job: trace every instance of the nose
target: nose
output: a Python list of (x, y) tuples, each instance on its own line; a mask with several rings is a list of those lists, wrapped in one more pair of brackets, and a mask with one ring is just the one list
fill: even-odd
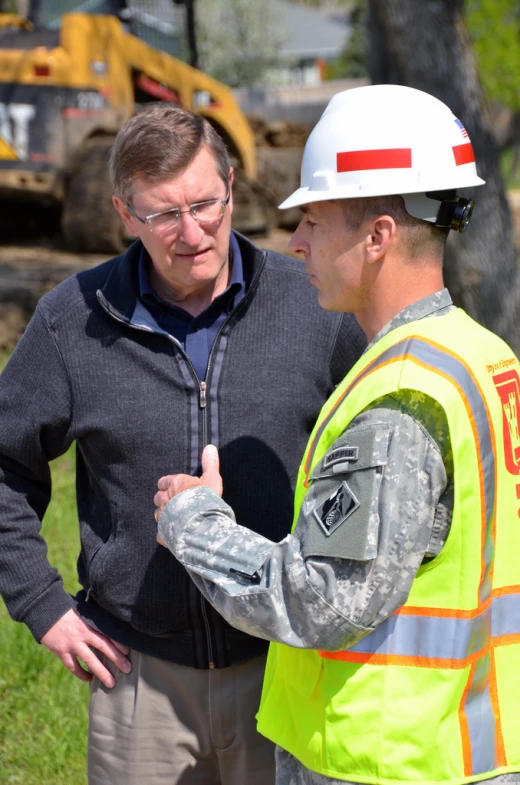
[(296, 229), (291, 238), (289, 242), (289, 248), (294, 251), (298, 253), (302, 253), (306, 255), (310, 254), (310, 247), (308, 242), (305, 236), (305, 229), (303, 219)]
[(188, 211), (182, 213), (180, 217), (180, 224), (178, 234), (178, 239), (185, 243), (187, 246), (194, 247), (198, 246), (200, 243), (205, 232), (195, 218)]

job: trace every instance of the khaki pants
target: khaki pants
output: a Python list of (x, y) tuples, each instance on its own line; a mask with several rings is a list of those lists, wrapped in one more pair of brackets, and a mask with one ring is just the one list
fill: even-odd
[(226, 669), (200, 670), (166, 662), (132, 651), (129, 657), (132, 662), (132, 672), (126, 675), (109, 666), (116, 679), (115, 688), (107, 689), (94, 677), (91, 687), (88, 763), (89, 785), (275, 785), (274, 746), (256, 731), (255, 715), (259, 705), (265, 662), (265, 656)]

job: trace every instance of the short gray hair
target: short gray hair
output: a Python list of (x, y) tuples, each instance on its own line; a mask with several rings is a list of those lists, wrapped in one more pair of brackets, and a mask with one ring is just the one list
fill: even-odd
[(215, 159), (219, 176), (226, 184), (229, 178), (230, 158), (225, 143), (210, 123), (202, 116), (181, 108), (162, 104), (153, 104), (128, 120), (122, 127), (117, 135), (110, 153), (109, 164), (110, 176), (114, 193), (126, 203), (130, 203), (134, 181), (139, 178), (151, 183), (161, 182), (182, 172), (193, 160), (200, 150), (206, 147)]
[(447, 228), (437, 227), (433, 224), (413, 217), (406, 210), (404, 199), (399, 195), (382, 196), (346, 199), (336, 201), (341, 205), (348, 225), (358, 229), (364, 221), (379, 215), (388, 215), (395, 219), (397, 226), (405, 230), (406, 237), (405, 242), (410, 260), (418, 260), (427, 251), (439, 257), (440, 265), (443, 261), (445, 245), (449, 232)]

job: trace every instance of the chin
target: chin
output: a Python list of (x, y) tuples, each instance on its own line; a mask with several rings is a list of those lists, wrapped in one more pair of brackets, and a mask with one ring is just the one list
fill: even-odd
[(325, 295), (318, 291), (318, 302), (320, 306), (323, 310), (330, 311), (334, 311), (339, 309), (335, 305), (335, 304), (331, 298), (327, 298)]

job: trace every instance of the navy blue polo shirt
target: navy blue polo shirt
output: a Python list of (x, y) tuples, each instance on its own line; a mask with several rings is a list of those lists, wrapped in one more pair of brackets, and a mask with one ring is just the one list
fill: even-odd
[(190, 359), (200, 380), (205, 380), (210, 351), (219, 329), (228, 315), (244, 296), (246, 291), (246, 286), (240, 249), (235, 236), (231, 232), (229, 249), (230, 257), (231, 273), (228, 285), (225, 291), (213, 300), (211, 304), (200, 314), (194, 317), (182, 308), (174, 306), (157, 295), (151, 286), (146, 266), (152, 261), (143, 246), (139, 263), (139, 293), (140, 299), (161, 329), (177, 339)]

